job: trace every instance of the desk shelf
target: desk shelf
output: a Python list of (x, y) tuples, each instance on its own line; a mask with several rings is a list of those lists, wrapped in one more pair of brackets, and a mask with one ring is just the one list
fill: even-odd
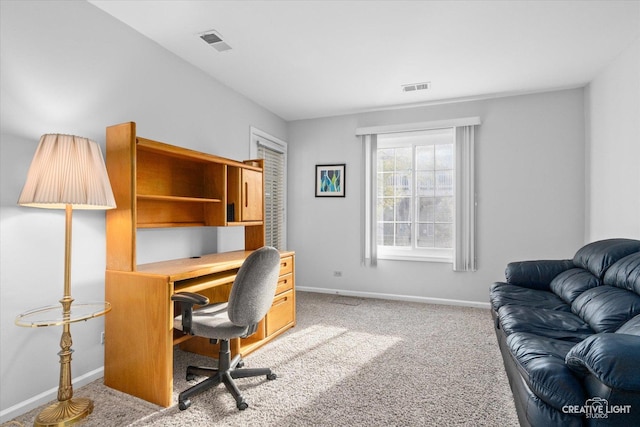
[(190, 292), (197, 293), (202, 292), (208, 289), (217, 288), (223, 285), (230, 285), (235, 279), (238, 269), (232, 269), (227, 272), (216, 273), (195, 278), (179, 281), (174, 283), (174, 292)]
[(137, 197), (139, 201), (147, 200), (156, 201), (171, 202), (182, 203), (186, 202), (201, 203), (221, 203), (221, 199), (212, 199), (192, 197), (174, 196), (152, 195), (138, 195)]

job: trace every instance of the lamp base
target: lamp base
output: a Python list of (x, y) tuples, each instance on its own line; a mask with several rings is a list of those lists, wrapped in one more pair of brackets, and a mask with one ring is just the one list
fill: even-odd
[(84, 398), (76, 398), (58, 402), (45, 408), (37, 417), (33, 425), (39, 427), (64, 426), (68, 426), (74, 424), (88, 416), (93, 410), (93, 403), (90, 399)]

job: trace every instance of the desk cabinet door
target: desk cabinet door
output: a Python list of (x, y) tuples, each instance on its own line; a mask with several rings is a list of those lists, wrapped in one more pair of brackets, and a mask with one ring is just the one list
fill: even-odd
[(242, 169), (242, 186), (241, 190), (242, 196), (241, 221), (263, 221), (263, 174), (257, 171), (246, 169)]

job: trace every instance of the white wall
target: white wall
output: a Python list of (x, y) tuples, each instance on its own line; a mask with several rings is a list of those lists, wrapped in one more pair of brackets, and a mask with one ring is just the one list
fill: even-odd
[[(136, 121), (141, 136), (241, 160), (249, 156), (250, 126), (254, 126), (282, 139), (287, 139), (287, 127), (283, 120), (214, 80), (92, 5), (78, 1), (1, 1), (0, 5), (1, 127), (0, 153), (1, 193), (0, 219), (1, 233), (0, 270), (0, 414), (2, 422), (56, 397), (59, 374), (58, 352), (61, 328), (22, 328), (14, 325), (15, 316), (31, 308), (54, 304), (63, 296), (64, 212), (20, 207), (16, 205), (32, 157), (40, 136), (45, 133), (72, 133), (99, 141), (104, 153), (104, 136), (106, 126), (127, 121)], [(104, 300), (105, 241), (103, 212), (75, 211), (73, 225), (72, 294), (77, 301)], [(243, 243), (241, 231), (197, 228), (173, 231), (147, 230), (139, 234), (141, 249), (139, 262), (187, 256), (219, 247), (234, 249), (228, 235), (241, 247)], [(103, 349), (99, 341), (104, 318), (72, 325), (73, 347), (72, 377), (100, 378), (103, 364)]]
[[(289, 183), (289, 246), (296, 251), (297, 284), (301, 287), (319, 288), (325, 291), (352, 294), (394, 296), (413, 299), (440, 299), (487, 303), (489, 284), (503, 278), (505, 265), (511, 260), (544, 258), (571, 258), (584, 241), (584, 166), (585, 162), (583, 89), (577, 89), (539, 94), (407, 109), (400, 109), (337, 117), (291, 122), (289, 130), (289, 171), (292, 178)], [(362, 267), (360, 259), (361, 144), (354, 134), (357, 127), (439, 120), (471, 116), (481, 116), (482, 123), (476, 135), (476, 161), (478, 200), (478, 272), (454, 273), (450, 264), (380, 260), (377, 268)], [(314, 198), (314, 164), (346, 163), (346, 198)], [(333, 271), (342, 271), (342, 277), (333, 277)]]
[(640, 44), (639, 37), (591, 82), (586, 91), (588, 122), (588, 152), (587, 175), (589, 179), (587, 214), (588, 221), (587, 236), (589, 240), (595, 240), (612, 237), (640, 238)]

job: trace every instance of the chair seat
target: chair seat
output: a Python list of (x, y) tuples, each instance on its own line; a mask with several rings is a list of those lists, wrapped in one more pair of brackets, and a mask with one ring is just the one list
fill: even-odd
[[(250, 327), (244, 326), (239, 326), (232, 323), (229, 318), (227, 309), (228, 303), (224, 303), (210, 304), (206, 306), (193, 310), (192, 319), (192, 334), (211, 339), (229, 339), (244, 336)], [(174, 327), (182, 331), (182, 317), (181, 315), (174, 318)]]

